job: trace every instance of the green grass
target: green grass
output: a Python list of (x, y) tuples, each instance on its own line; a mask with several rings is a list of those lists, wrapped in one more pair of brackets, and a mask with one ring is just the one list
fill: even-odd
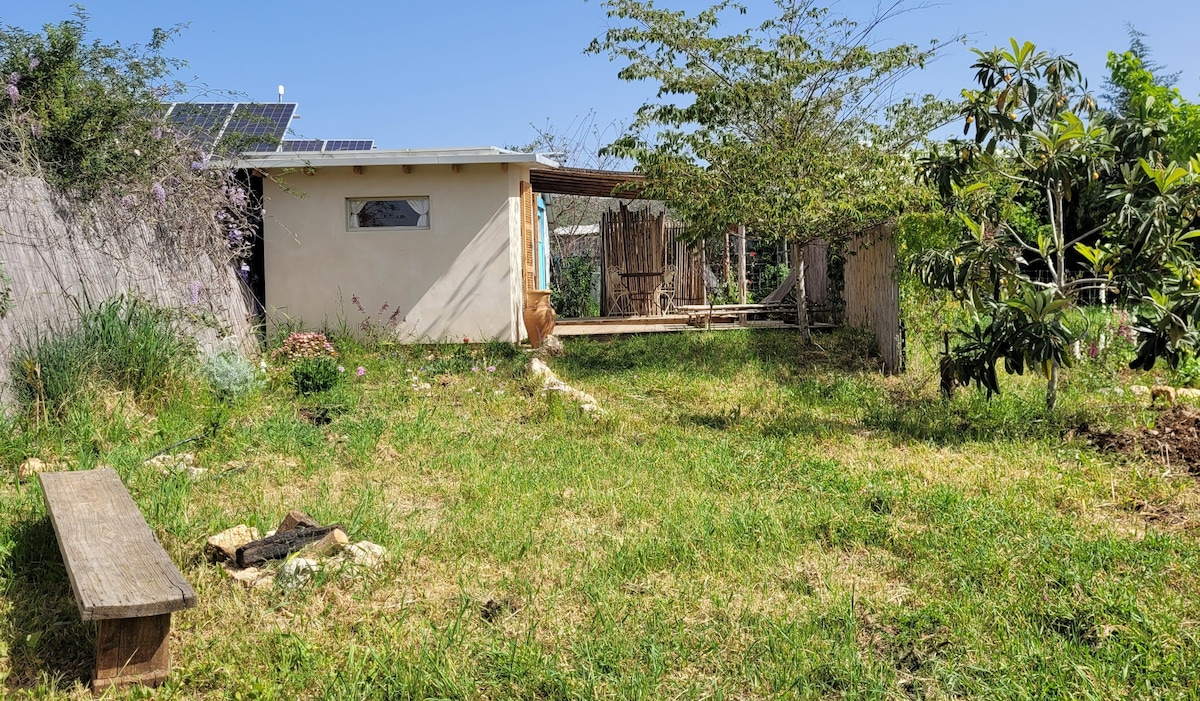
[[(1200, 529), (1195, 518), (1200, 492), (1192, 477), (1165, 477), (1157, 464), (1100, 454), (1061, 435), (1081, 422), (1125, 426), (1149, 420), (1142, 406), (1089, 393), (1081, 372), (1065, 378), (1061, 412), (1046, 414), (1039, 381), (1009, 377), (1007, 393), (989, 403), (970, 390), (945, 404), (920, 366), (902, 378), (880, 378), (858, 335), (817, 336), (811, 344), (783, 332), (715, 332), (571, 342), (552, 366), (568, 382), (595, 395), (605, 413), (597, 419), (535, 389), (510, 346), (372, 349), (339, 342), (342, 364), (368, 371), (341, 383), (332, 395), (297, 398), (281, 375), (260, 394), (229, 408), (215, 437), (190, 446), (209, 473), (197, 481), (154, 473), (141, 462), (164, 445), (204, 432), (213, 399), (204, 388), (180, 386), (146, 412), (135, 403), (95, 402), (42, 432), (5, 431), (0, 453), (8, 475), (29, 454), (79, 467), (113, 464), (200, 598), (200, 607), (175, 615), (172, 679), (153, 694), (161, 698), (366, 699), (441, 698), (1189, 698), (1200, 675)], [(94, 635), (79, 619), (36, 485), (10, 481), (0, 488), (0, 675), (10, 695), (40, 698), (84, 697)], [(239, 523), (270, 529), (293, 507), (348, 527), (351, 537), (384, 544), (393, 557), (380, 573), (351, 579), (326, 578), (301, 591), (244, 590), (201, 556), (205, 536)], [(1191, 518), (1149, 522), (1137, 508), (1146, 502)], [(323, 411), (325, 425), (305, 419)]]

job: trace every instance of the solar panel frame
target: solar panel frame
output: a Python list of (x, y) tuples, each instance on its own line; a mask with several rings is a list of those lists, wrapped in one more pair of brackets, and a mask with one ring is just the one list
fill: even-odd
[(197, 141), (200, 146), (210, 149), (219, 139), (238, 103), (174, 103), (167, 113), (167, 117), (174, 127), (188, 137)]
[(280, 150), (284, 152), (319, 152), (323, 150), (325, 142), (320, 139), (284, 139), (281, 144)]
[[(264, 152), (276, 151), (279, 147), (297, 107), (297, 103), (239, 103), (233, 110), (219, 141), (229, 143), (237, 139), (244, 139), (248, 145), (239, 151)], [(254, 137), (263, 137), (257, 141)]]
[(340, 140), (326, 140), (324, 150), (325, 152), (336, 151), (365, 151), (374, 149), (374, 140), (356, 140), (342, 139)]

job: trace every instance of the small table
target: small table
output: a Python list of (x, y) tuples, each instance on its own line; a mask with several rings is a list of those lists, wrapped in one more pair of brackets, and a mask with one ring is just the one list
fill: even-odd
[(632, 279), (635, 284), (629, 284), (631, 304), (631, 312), (637, 315), (643, 315), (654, 316), (661, 315), (661, 310), (652, 298), (658, 285), (653, 282), (653, 278), (662, 278), (663, 271), (648, 271), (646, 272), (623, 272), (618, 274), (624, 279)]

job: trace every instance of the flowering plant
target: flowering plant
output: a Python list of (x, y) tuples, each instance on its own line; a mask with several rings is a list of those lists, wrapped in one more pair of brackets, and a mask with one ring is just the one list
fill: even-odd
[(338, 355), (332, 344), (324, 334), (316, 332), (297, 332), (289, 335), (280, 347), (274, 350), (271, 355), (273, 360), (286, 364), (303, 360), (312, 360), (320, 358), (335, 359)]

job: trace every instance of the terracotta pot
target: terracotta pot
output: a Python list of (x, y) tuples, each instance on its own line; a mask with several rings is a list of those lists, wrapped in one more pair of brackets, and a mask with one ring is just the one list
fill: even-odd
[(552, 334), (555, 326), (556, 314), (550, 304), (551, 290), (533, 290), (526, 293), (526, 301), (523, 313), (523, 320), (531, 347), (539, 348), (547, 336)]

